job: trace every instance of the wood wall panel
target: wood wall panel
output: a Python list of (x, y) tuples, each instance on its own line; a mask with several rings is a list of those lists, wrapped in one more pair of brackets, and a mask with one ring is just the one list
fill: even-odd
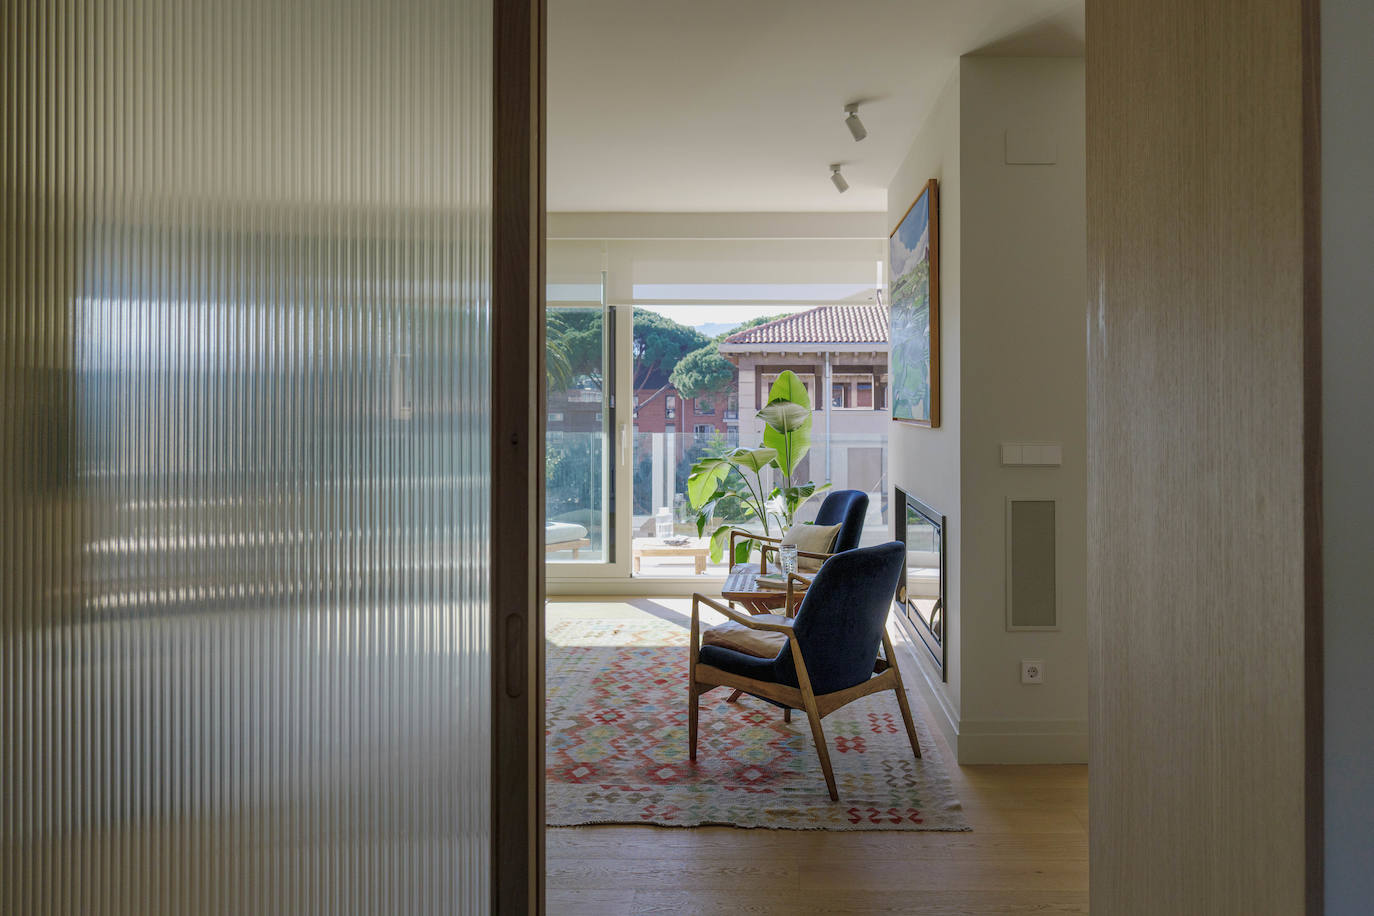
[(1094, 913), (1295, 914), (1304, 911), (1304, 389), (1303, 4), (1298, 0), (1254, 4), (1216, 0), (1089, 0), (1087, 7), (1089, 266), (1089, 635), (1092, 658), (1091, 765), (1091, 894)]

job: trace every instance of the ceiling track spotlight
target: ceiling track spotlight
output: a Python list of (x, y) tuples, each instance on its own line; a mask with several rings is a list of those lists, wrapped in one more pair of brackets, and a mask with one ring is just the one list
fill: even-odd
[(856, 142), (861, 141), (867, 136), (867, 130), (858, 116), (859, 102), (853, 102), (845, 105), (844, 110), (848, 115), (845, 120), (845, 123)]
[(831, 164), (831, 180), (838, 192), (843, 193), (848, 190), (849, 184), (841, 173), (841, 164)]

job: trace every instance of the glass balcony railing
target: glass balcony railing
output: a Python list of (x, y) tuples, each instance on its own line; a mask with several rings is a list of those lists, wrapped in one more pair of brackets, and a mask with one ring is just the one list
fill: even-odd
[[(724, 575), (728, 570), (726, 563), (701, 562), (697, 554), (704, 545), (696, 541), (681, 545), (677, 553), (655, 549), (652, 557), (643, 548), (646, 542), (658, 539), (662, 518), (670, 518), (673, 537), (696, 538), (696, 516), (687, 503), (687, 478), (694, 463), (704, 456), (723, 454), (740, 444), (724, 433), (684, 434), (669, 432), (636, 432), (633, 441), (633, 468), (632, 537), (640, 542), (635, 548), (634, 573), (643, 576)], [(815, 443), (799, 471), (798, 479), (826, 481), (828, 469), (832, 489), (858, 489), (870, 494), (870, 503), (861, 544), (881, 543), (889, 538), (886, 434), (848, 434), (832, 436), (829, 443)], [(824, 497), (821, 493), (798, 512), (797, 522), (813, 521)], [(773, 471), (764, 473), (764, 487), (770, 491), (775, 484)], [(714, 524), (732, 521), (728, 518), (716, 518)]]
[(607, 437), (603, 431), (571, 432), (550, 431), (546, 435), (545, 471), (546, 475), (545, 524), (546, 559), (552, 562), (604, 563), (610, 559), (611, 536)]

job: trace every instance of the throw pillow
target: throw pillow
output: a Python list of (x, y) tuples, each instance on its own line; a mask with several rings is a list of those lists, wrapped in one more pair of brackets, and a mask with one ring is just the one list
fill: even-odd
[[(841, 525), (822, 526), (807, 524), (795, 525), (786, 532), (781, 540), (781, 544), (795, 544), (799, 552), (818, 553), (829, 553), (839, 532)], [(804, 571), (818, 571), (824, 560), (803, 556), (798, 556), (798, 569)]]

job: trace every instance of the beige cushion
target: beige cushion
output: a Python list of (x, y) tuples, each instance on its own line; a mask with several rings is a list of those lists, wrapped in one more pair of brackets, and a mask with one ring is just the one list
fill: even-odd
[[(760, 658), (775, 658), (787, 642), (786, 634), (770, 631), (753, 630), (731, 620), (703, 631), (702, 645), (716, 645)], [(765, 614), (754, 616), (755, 620), (768, 623), (790, 625), (791, 619), (781, 615)]]
[[(802, 524), (791, 527), (781, 539), (781, 544), (795, 544), (800, 552), (829, 554), (842, 524), (823, 526)], [(803, 556), (798, 556), (798, 569), (808, 571), (820, 570), (823, 560)]]

